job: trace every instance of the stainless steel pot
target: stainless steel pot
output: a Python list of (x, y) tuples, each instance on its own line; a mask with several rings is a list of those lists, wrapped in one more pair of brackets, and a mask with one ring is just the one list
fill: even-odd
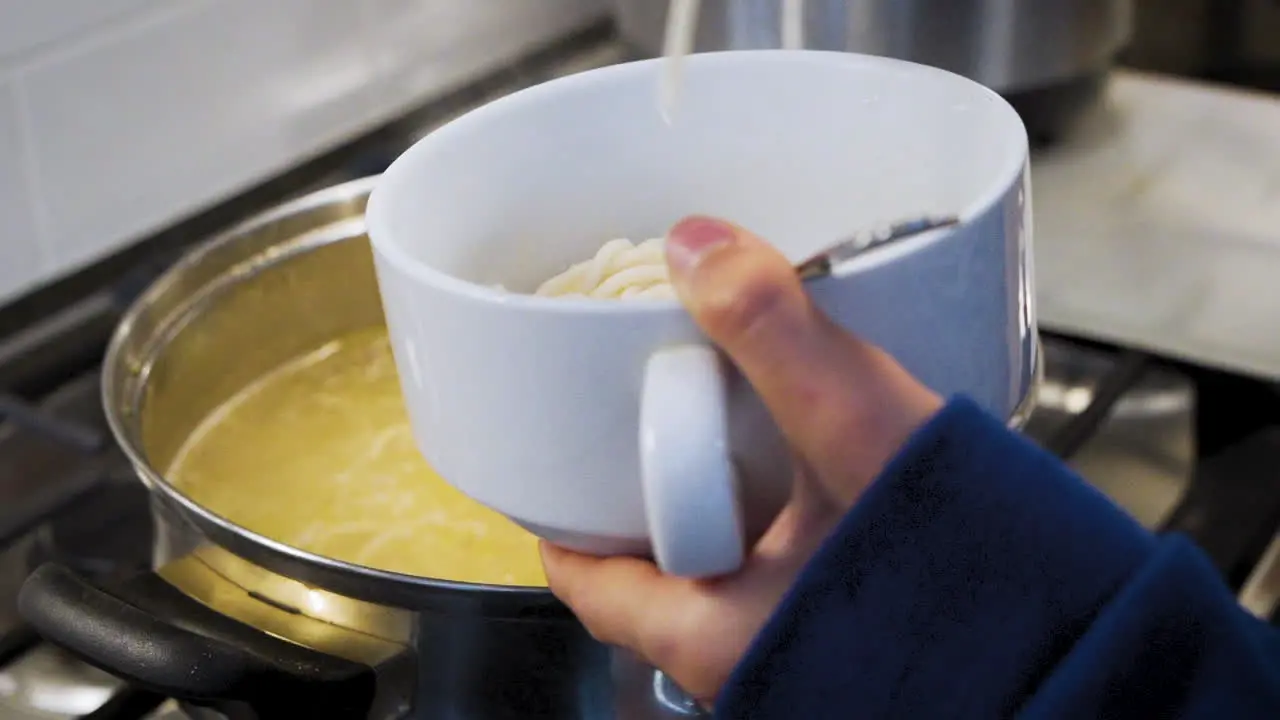
[(119, 676), (232, 718), (664, 718), (697, 715), (694, 705), (654, 670), (594, 640), (547, 590), (474, 585), (396, 574), (319, 557), (250, 532), (187, 498), (160, 473), (204, 415), (248, 382), (282, 362), (339, 335), (384, 322), (362, 218), (373, 177), (322, 190), (256, 218), (194, 251), (150, 288), (127, 313), (111, 343), (104, 365), (103, 390), (106, 413), (114, 434), (152, 494), (157, 530), (153, 571), (110, 585), (96, 584), (64, 567), (46, 564), (30, 576), (19, 598), (23, 614), (45, 637)]
[[(1131, 33), (1132, 0), (808, 0), (804, 3), (806, 48), (884, 55), (936, 66), (967, 76), (1006, 95), (1023, 115), (1034, 135), (1057, 132), (1097, 95), (1106, 73)], [(778, 47), (781, 43), (780, 0), (701, 0), (695, 51)], [(667, 0), (612, 0), (621, 37), (641, 55), (660, 55), (668, 5)]]
[(1191, 76), (1213, 81), (1240, 84), (1273, 90), (1280, 89), (1280, 3), (1275, 0), (1135, 0), (1135, 30), (1133, 39), (1124, 52), (1125, 65), (1144, 71)]

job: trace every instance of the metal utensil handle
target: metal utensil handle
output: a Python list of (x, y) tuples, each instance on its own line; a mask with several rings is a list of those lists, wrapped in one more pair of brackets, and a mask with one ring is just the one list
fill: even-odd
[(956, 225), (960, 222), (957, 216), (943, 216), (941, 217), (926, 217), (897, 222), (885, 229), (860, 233), (845, 239), (829, 247), (796, 265), (796, 271), (803, 282), (828, 276), (841, 264), (867, 252), (931, 231)]

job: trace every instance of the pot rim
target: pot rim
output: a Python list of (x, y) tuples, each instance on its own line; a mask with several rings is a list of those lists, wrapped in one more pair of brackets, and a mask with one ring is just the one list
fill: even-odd
[[(160, 319), (147, 341), (143, 360), (128, 367), (125, 349), (135, 338), (140, 319), (165, 292), (215, 252), (276, 223), (343, 201), (366, 199), (381, 176), (372, 175), (314, 191), (251, 217), (188, 250), (130, 305), (113, 331), (102, 365), (101, 401), (110, 431), (146, 487), (176, 508), (211, 540), (247, 560), (276, 572), (355, 599), (419, 609), (430, 605), (497, 604), (509, 610), (529, 611), (541, 607), (552, 610), (562, 607), (547, 587), (511, 586), (454, 581), (389, 571), (325, 557), (258, 534), (208, 509), (179, 490), (150, 461), (140, 441), (137, 417), (149, 372), (176, 333), (221, 287), (233, 285), (309, 251), (366, 236), (364, 215), (338, 219), (320, 227), (284, 238), (272, 245), (282, 250), (245, 267), (226, 270), (192, 294), (190, 300)], [(119, 376), (136, 378), (132, 387), (115, 379)]]

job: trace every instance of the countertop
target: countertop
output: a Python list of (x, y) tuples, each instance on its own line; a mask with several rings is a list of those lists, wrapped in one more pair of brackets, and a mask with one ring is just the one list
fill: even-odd
[(1280, 96), (1118, 70), (1109, 86), (1107, 100), (1058, 146), (1032, 156), (1035, 272), (1039, 320), (1044, 328), (1153, 351), (1158, 354), (1258, 376), (1280, 380)]

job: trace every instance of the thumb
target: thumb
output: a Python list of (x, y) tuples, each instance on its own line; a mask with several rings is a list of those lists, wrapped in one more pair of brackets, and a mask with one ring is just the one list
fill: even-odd
[(828, 487), (849, 503), (873, 479), (915, 428), (937, 409), (941, 400), (911, 377), (884, 352), (842, 330), (812, 303), (790, 262), (776, 249), (742, 228), (714, 218), (689, 217), (674, 225), (667, 237), (667, 260), (675, 289), (697, 324), (729, 357), (755, 389), (787, 439), (820, 477), (845, 487)]

